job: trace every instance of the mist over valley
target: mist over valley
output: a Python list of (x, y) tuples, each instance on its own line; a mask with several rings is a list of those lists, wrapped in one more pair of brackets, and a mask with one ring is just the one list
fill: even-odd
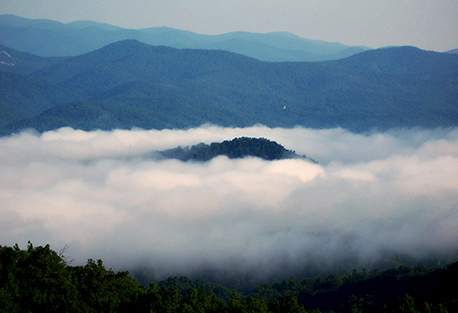
[[(68, 245), (70, 255), (78, 265), (89, 258), (102, 258), (108, 266), (119, 269), (149, 268), (151, 276), (160, 279), (175, 275), (195, 277), (202, 275), (250, 275), (251, 279), (260, 282), (273, 277), (326, 275), (333, 271), (347, 271), (353, 268), (394, 265), (396, 260), (414, 262), (424, 259), (455, 260), (457, 256), (457, 216), (458, 130), (454, 128), (394, 130), (379, 133), (357, 134), (341, 129), (271, 128), (263, 126), (244, 128), (222, 128), (215, 125), (185, 130), (121, 130), (89, 132), (67, 128), (42, 133), (26, 132), (0, 138), (1, 173), (0, 188), (3, 244), (25, 246), (29, 239), (36, 245), (50, 243), (55, 249)], [(242, 136), (268, 138), (321, 162), (317, 164), (305, 159), (290, 159), (269, 161), (253, 157), (234, 159), (220, 156), (206, 162), (184, 162), (172, 159), (157, 160), (143, 157), (148, 152), (192, 145), (200, 142), (209, 143)]]

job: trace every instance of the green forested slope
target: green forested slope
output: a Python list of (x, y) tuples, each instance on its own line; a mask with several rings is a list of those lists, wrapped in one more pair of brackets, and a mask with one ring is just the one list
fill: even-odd
[(27, 76), (15, 73), (0, 71), (0, 129), (6, 125), (23, 119), (32, 117), (37, 115), (48, 109), (53, 107), (63, 102), (69, 101), (75, 98), (72, 93), (56, 86), (51, 85), (41, 79), (37, 79)]
[(159, 158), (174, 158), (183, 161), (208, 161), (218, 156), (222, 155), (232, 159), (236, 158), (253, 157), (257, 157), (266, 160), (278, 160), (292, 158), (306, 158), (306, 156), (301, 156), (295, 153), (294, 151), (285, 149), (282, 145), (274, 141), (269, 140), (265, 138), (258, 138), (240, 137), (218, 143), (219, 142), (214, 142), (209, 145), (202, 143), (188, 147), (179, 147), (162, 151), (156, 151), (150, 154), (154, 157)]
[[(292, 127), (296, 125), (319, 128), (339, 126), (355, 131), (396, 127), (445, 127), (458, 125), (458, 56), (421, 50), (411, 47), (401, 47), (367, 51), (343, 60), (311, 63), (304, 62), (268, 63), (224, 51), (179, 49), (150, 46), (131, 39), (109, 45), (99, 50), (38, 69), (24, 77), (24, 81), (11, 87), (10, 93), (20, 86), (27, 86), (32, 80), (45, 82), (47, 87), (65, 91), (66, 98), (57, 99), (58, 105), (37, 113), (29, 114), (29, 118), (13, 121), (2, 119), (4, 133), (30, 127), (41, 131), (64, 126), (86, 129), (138, 128), (177, 128), (198, 126), (204, 123), (212, 123), (225, 126), (247, 126), (259, 123), (274, 127)], [(13, 97), (9, 102), (10, 106), (18, 108)], [(50, 92), (44, 95), (51, 100)], [(54, 99), (48, 103), (57, 103)]]
[(41, 57), (31, 54), (18, 51), (2, 45), (0, 43), (0, 62), (2, 71), (18, 73), (23, 74), (28, 74), (32, 72), (61, 62), (68, 58), (64, 57)]

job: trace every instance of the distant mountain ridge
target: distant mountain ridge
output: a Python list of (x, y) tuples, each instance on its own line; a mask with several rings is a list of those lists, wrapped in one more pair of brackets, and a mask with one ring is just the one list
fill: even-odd
[(120, 41), (81, 56), (59, 59), (34, 56), (5, 47), (0, 47), (8, 61), (14, 60), (15, 66), (0, 63), (0, 129), (4, 135), (27, 127), (42, 131), (68, 126), (87, 130), (141, 127), (146, 129), (187, 128), (209, 123), (225, 126), (247, 126), (262, 124), (273, 127), (293, 127), (298, 125), (317, 128), (342, 127), (356, 132), (395, 127), (449, 127), (458, 125), (458, 55), (425, 51), (412, 47), (401, 47), (370, 50), (339, 60), (319, 62), (264, 62), (238, 54), (219, 50), (178, 49), (162, 46), (152, 46), (133, 40)]
[(287, 32), (277, 32), (264, 34), (244, 32), (235, 32), (218, 35), (205, 35), (164, 27), (147, 28), (138, 30), (121, 28), (116, 26), (88, 21), (78, 21), (65, 24), (51, 20), (39, 19), (35, 20), (23, 18), (12, 15), (0, 15), (0, 43), (11, 48), (41, 56), (75, 56), (93, 51), (115, 42), (128, 39), (134, 39), (152, 45), (162, 45), (179, 48), (227, 50), (231, 52), (238, 53), (264, 61), (319, 61), (343, 58), (368, 49), (364, 47), (352, 47), (337, 43), (330, 43), (322, 41), (305, 39)]
[(3, 65), (1, 69), (5, 71), (12, 71), (17, 73), (26, 74), (30, 73), (39, 69), (47, 67), (61, 62), (67, 58), (63, 57), (40, 57), (32, 54), (11, 49), (10, 48), (0, 44), (0, 64)]

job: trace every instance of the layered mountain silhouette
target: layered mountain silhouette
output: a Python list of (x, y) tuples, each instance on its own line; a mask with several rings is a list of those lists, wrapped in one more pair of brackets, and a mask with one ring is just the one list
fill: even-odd
[(114, 43), (89, 53), (74, 57), (57, 58), (39, 57), (0, 45), (0, 126), (4, 135), (27, 127), (42, 131), (65, 126), (89, 130), (138, 127), (145, 128), (186, 128), (209, 123), (225, 126), (248, 126), (259, 124), (275, 127), (292, 127), (299, 125), (318, 128), (341, 127), (356, 131), (397, 127), (421, 127), (456, 126), (458, 122), (458, 55), (425, 51), (412, 47), (398, 47), (365, 51), (344, 59), (319, 62), (267, 62), (222, 50), (178, 49), (162, 46), (151, 46), (135, 40), (127, 40)]
[(235, 32), (218, 35), (203, 35), (166, 27), (158, 27), (135, 30), (122, 28), (110, 25), (87, 21), (79, 21), (65, 24), (51, 20), (39, 19), (27, 19), (12, 15), (0, 15), (0, 43), (17, 50), (31, 53), (42, 56), (74, 56), (90, 52), (101, 48), (109, 44), (122, 40), (133, 39), (152, 45), (162, 45), (179, 48), (224, 50), (245, 55), (265, 61), (317, 61), (337, 59), (349, 56), (369, 48), (348, 46), (338, 43), (331, 43), (323, 41), (305, 39), (286, 32), (277, 32), (264, 34), (244, 32)]

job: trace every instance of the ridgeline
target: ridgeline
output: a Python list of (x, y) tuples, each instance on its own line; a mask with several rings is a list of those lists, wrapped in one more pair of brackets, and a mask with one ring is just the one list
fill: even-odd
[(130, 129), (134, 127), (149, 129), (162, 129), (198, 127), (206, 123), (228, 127), (245, 127), (260, 124), (272, 127), (294, 127), (327, 128), (340, 127), (357, 132), (403, 127), (420, 127), (429, 128), (458, 126), (458, 55), (425, 51), (412, 47), (397, 47), (365, 51), (345, 59), (319, 62), (264, 62), (228, 51), (180, 49), (161, 46), (152, 46), (133, 40), (127, 40), (114, 43), (95, 51), (75, 57), (59, 58), (38, 57), (0, 45), (0, 134), (9, 134), (29, 127), (41, 132), (66, 126), (86, 130)]

